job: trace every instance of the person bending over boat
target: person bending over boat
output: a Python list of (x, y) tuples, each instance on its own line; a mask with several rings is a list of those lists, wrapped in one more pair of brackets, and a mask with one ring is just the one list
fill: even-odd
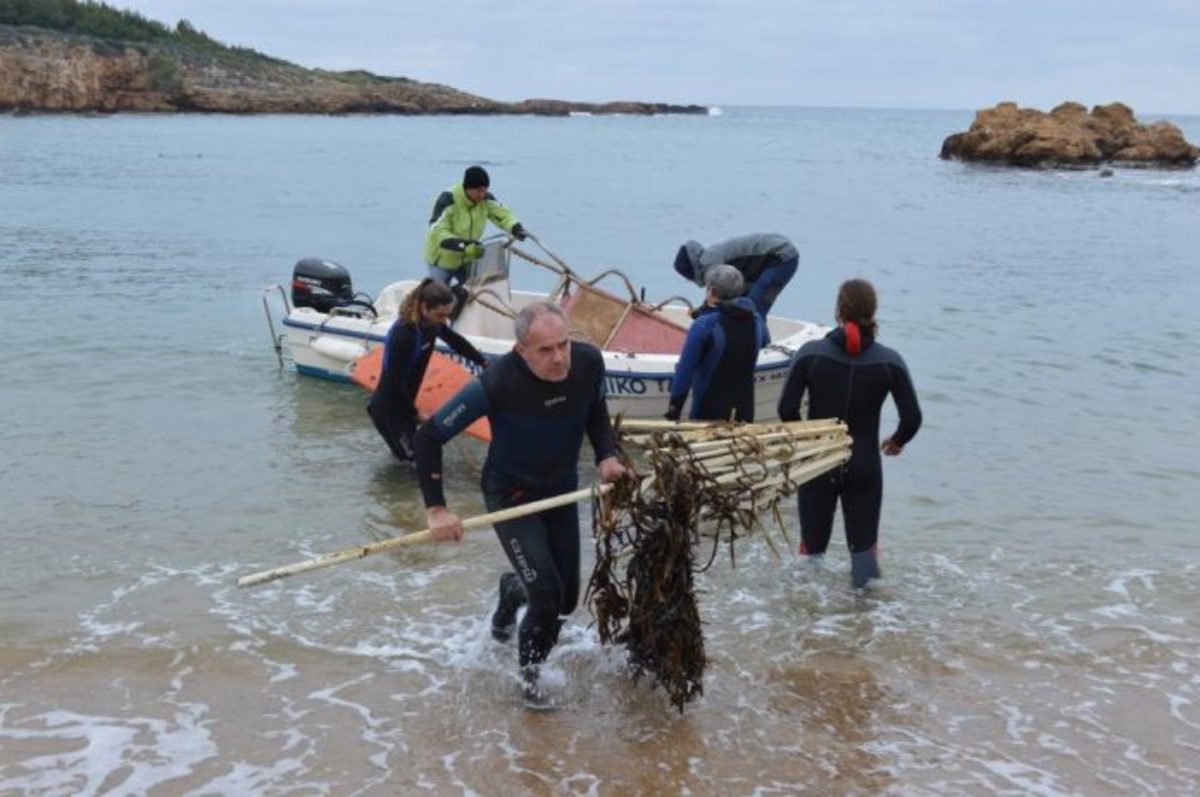
[[(588, 344), (568, 340), (569, 324), (558, 305), (538, 301), (522, 309), (515, 318), (515, 347), (463, 388), (418, 430), (415, 440), (416, 468), (433, 538), (440, 541), (460, 540), (464, 532), (460, 518), (447, 507), (443, 487), (442, 446), (481, 416), (488, 416), (492, 434), (481, 482), (486, 506), (492, 512), (578, 489), (578, 455), (586, 434), (592, 446), (601, 481), (612, 482), (628, 474), (617, 458), (604, 387), (605, 369), (599, 350)], [(518, 654), (526, 700), (536, 704), (544, 702), (537, 671), (556, 642), (564, 618), (576, 608), (580, 586), (580, 533), (577, 507), (571, 505), (496, 524), (495, 532), (514, 571), (500, 577), (499, 602), (491, 620), (493, 636), (502, 642), (511, 637), (519, 606), (529, 604), (518, 631)]]
[[(734, 266), (743, 275), (745, 295), (752, 300), (758, 311), (765, 319), (780, 293), (796, 272), (799, 262), (799, 251), (789, 239), (779, 234), (764, 233), (739, 236), (706, 247), (691, 239), (681, 246), (676, 255), (674, 267), (679, 274), (701, 286), (705, 285), (705, 276), (708, 270), (719, 263)], [(707, 311), (702, 307), (697, 315)]]
[[(840, 468), (800, 486), (798, 497), (802, 555), (817, 556), (824, 554), (831, 535), (836, 504), (840, 498), (851, 563), (852, 584), (856, 589), (881, 576), (876, 549), (882, 499), (882, 470), (880, 452), (889, 456), (899, 455), (921, 426), (922, 414), (910, 374), (900, 353), (876, 341), (876, 292), (869, 281), (854, 278), (841, 284), (837, 299), (836, 318), (839, 326), (823, 339), (805, 343), (796, 354), (778, 405), (778, 414), (783, 421), (799, 420), (801, 401), (807, 392), (809, 402), (808, 419), (837, 418), (845, 421), (853, 441), (851, 459)], [(900, 415), (897, 429), (880, 444), (879, 433), (881, 406), (890, 393)]]
[(743, 277), (732, 265), (718, 265), (706, 270), (706, 307), (714, 311), (702, 314), (691, 325), (675, 370), (666, 418), (678, 421), (689, 392), (694, 393), (689, 415), (690, 420), (734, 420), (750, 422), (754, 420), (754, 371), (759, 352), (770, 340), (766, 324), (749, 298), (743, 296)]
[(457, 354), (486, 368), (489, 360), (467, 340), (446, 325), (455, 299), (448, 286), (427, 277), (407, 295), (400, 308), (397, 320), (390, 329), (385, 343), (379, 382), (366, 409), (377, 430), (397, 459), (406, 462), (413, 461), (412, 440), (419, 420), (415, 402), (438, 338), (442, 338)]
[(424, 249), (424, 260), (428, 267), (428, 276), (447, 284), (462, 284), (468, 275), (469, 266), (484, 254), (480, 239), (489, 220), (519, 240), (523, 240), (529, 235), (514, 213), (498, 201), (489, 191), (490, 179), (486, 170), (479, 166), (472, 166), (466, 169), (461, 183), (452, 186), (441, 193), (434, 202)]

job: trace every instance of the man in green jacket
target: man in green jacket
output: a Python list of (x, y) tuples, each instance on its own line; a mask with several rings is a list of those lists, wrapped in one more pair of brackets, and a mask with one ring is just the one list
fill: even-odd
[(528, 234), (513, 212), (500, 203), (488, 190), (490, 182), (487, 172), (477, 164), (466, 169), (462, 182), (442, 192), (434, 203), (424, 250), (424, 258), (428, 268), (428, 276), (446, 284), (465, 282), (469, 265), (483, 256), (483, 247), (479, 240), (489, 219), (495, 224), (519, 240), (524, 240)]

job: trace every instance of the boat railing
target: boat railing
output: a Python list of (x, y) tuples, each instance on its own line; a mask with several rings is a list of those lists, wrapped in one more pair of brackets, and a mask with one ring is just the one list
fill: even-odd
[[(339, 319), (343, 319), (343, 324), (336, 327), (336, 335), (343, 337), (357, 337), (361, 334), (362, 346), (364, 353), (370, 348), (371, 334), (374, 319), (379, 316), (373, 305), (366, 305), (370, 308), (371, 318), (366, 317), (363, 312), (361, 306), (332, 307), (316, 329), (320, 332), (325, 334), (327, 325)], [(357, 324), (345, 325), (344, 320), (364, 322), (359, 329), (355, 329)]]
[[(537, 245), (553, 262), (547, 262), (514, 245), (509, 245), (510, 252), (527, 261), (550, 271), (559, 277), (559, 281), (549, 295), (552, 299), (561, 301), (569, 296), (573, 285), (594, 287), (605, 278), (616, 277), (622, 282), (629, 295), (629, 302), (652, 311), (658, 311), (666, 302), (653, 306), (647, 305), (642, 294), (637, 289), (627, 275), (620, 269), (615, 267), (607, 269), (589, 279), (584, 277), (567, 264), (564, 260), (545, 247), (535, 236), (529, 236)], [(690, 302), (684, 301), (690, 306)]]
[(355, 305), (347, 306), (336, 306), (329, 308), (327, 321), (335, 317), (344, 317), (360, 319), (365, 318), (368, 311), (372, 319), (378, 316), (378, 311), (374, 308), (373, 304), (357, 303)]
[(283, 345), (284, 333), (276, 331), (274, 320), (271, 310), (271, 297), (278, 292), (283, 309), (283, 316), (286, 317), (293, 309), (287, 293), (282, 285), (274, 284), (263, 289), (262, 302), (273, 347), (275, 351), (281, 370), (284, 364), (283, 357)]
[(695, 309), (693, 302), (687, 298), (680, 295), (673, 295), (654, 305), (649, 308), (652, 312), (661, 312), (669, 305), (673, 303), (678, 303), (687, 307), (689, 313)]
[[(682, 297), (673, 297), (656, 305), (647, 304), (644, 300), (644, 291), (640, 293), (626, 274), (620, 268), (609, 268), (589, 279), (583, 277), (535, 237), (530, 238), (552, 263), (510, 244), (509, 252), (558, 275), (558, 282), (547, 298), (562, 305), (572, 326), (603, 350), (651, 353), (678, 353), (686, 333), (686, 326), (663, 314), (663, 306), (678, 298), (691, 311), (693, 304)], [(597, 286), (602, 280), (614, 278), (622, 283), (628, 299)]]
[(590, 287), (594, 287), (602, 280), (610, 276), (614, 276), (620, 279), (629, 293), (630, 297), (629, 301), (633, 304), (641, 304), (642, 302), (637, 291), (632, 282), (620, 269), (614, 268), (609, 268), (591, 279), (581, 283)]

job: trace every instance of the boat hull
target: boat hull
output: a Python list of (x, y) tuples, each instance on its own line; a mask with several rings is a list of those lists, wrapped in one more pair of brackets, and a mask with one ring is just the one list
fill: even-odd
[[(283, 339), (297, 370), (303, 375), (348, 382), (354, 360), (384, 343), (396, 316), (392, 314), (370, 319), (344, 315), (327, 315), (309, 308), (297, 308), (286, 315)], [(666, 411), (678, 356), (674, 354), (656, 354), (603, 350), (610, 413), (635, 418), (661, 418)], [(760, 354), (755, 370), (755, 409), (757, 421), (777, 418), (776, 408), (795, 350), (806, 341), (824, 335), (828, 328), (806, 322), (772, 318), (770, 324), (774, 343)], [(495, 358), (512, 350), (511, 319), (483, 309), (470, 307), (456, 323), (454, 328), (488, 357)], [(667, 306), (662, 313), (685, 327), (690, 321), (685, 306)], [(513, 292), (511, 298), (516, 306), (546, 298), (542, 294)], [(379, 297), (403, 296), (415, 283), (389, 285)], [(474, 371), (475, 365), (462, 360), (439, 340), (437, 349)], [(396, 305), (393, 298), (376, 303), (387, 309)]]

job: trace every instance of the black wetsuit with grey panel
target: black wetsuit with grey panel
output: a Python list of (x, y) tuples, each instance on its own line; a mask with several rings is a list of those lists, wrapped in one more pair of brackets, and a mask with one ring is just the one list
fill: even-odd
[(801, 486), (798, 496), (803, 553), (823, 554), (830, 539), (836, 503), (841, 500), (847, 539), (852, 554), (872, 549), (877, 542), (882, 496), (882, 475), (879, 428), (882, 404), (890, 393), (899, 413), (899, 423), (891, 439), (902, 447), (917, 433), (923, 418), (908, 368), (898, 352), (874, 341), (869, 332), (860, 333), (860, 346), (847, 345), (846, 329), (841, 326), (821, 340), (808, 342), (797, 352), (777, 408), (781, 420), (799, 420), (801, 400), (808, 394), (808, 419), (838, 418), (845, 421), (853, 441), (851, 457), (846, 465)]
[[(606, 403), (603, 360), (598, 349), (585, 343), (571, 342), (571, 371), (563, 382), (547, 382), (534, 375), (520, 355), (514, 352), (504, 355), (445, 404), (436, 415), (420, 427), (414, 441), (417, 471), (426, 507), (445, 505), (442, 483), (442, 445), (480, 417), (488, 417), (492, 437), (482, 475), (482, 489), (490, 512), (577, 489), (579, 456), (585, 434), (591, 443), (597, 463), (617, 452)], [(569, 614), (577, 606), (580, 584), (580, 533), (577, 507), (572, 505), (497, 524), (495, 530), (508, 558), (525, 586), (529, 607), (518, 631), (521, 665), (541, 662), (556, 640), (560, 616)]]
[(412, 438), (418, 423), (416, 399), (438, 339), (444, 340), (457, 354), (485, 368), (489, 360), (465, 338), (444, 324), (415, 323), (410, 320), (398, 321), (389, 330), (384, 346), (379, 381), (368, 404), (367, 411), (380, 435), (385, 441), (396, 458), (402, 461), (412, 461)]

